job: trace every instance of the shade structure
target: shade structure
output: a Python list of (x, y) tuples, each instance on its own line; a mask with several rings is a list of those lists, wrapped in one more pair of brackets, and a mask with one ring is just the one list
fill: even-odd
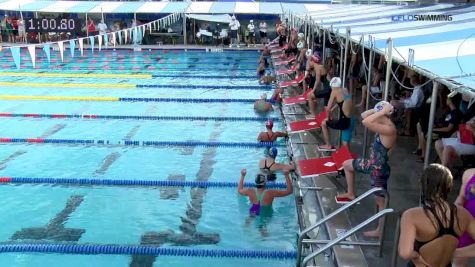
[(367, 7), (359, 5), (346, 6), (331, 5), (330, 9), (311, 12), (311, 18), (322, 27), (339, 33), (340, 37), (344, 37), (347, 29), (351, 32), (350, 37), (354, 43), (366, 42), (373, 37), (375, 41), (375, 48), (382, 54), (387, 48), (387, 39), (392, 38), (394, 50), (392, 54), (394, 58), (403, 63), (408, 63), (410, 51), (413, 50), (414, 69), (429, 75), (433, 78), (439, 78), (452, 85), (453, 88), (475, 96), (475, 6), (448, 4), (437, 4), (426, 6), (390, 6), (378, 5)]

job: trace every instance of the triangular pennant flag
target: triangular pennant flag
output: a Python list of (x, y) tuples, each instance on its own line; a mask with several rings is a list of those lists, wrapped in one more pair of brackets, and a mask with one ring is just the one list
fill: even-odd
[(127, 30), (124, 30), (124, 44), (127, 44), (128, 34)]
[(27, 47), (31, 58), (33, 68), (36, 68), (36, 46), (32, 45), (30, 45)]
[(104, 43), (106, 50), (108, 48), (109, 38), (109, 34), (105, 34), (104, 37)]
[(90, 36), (89, 38), (91, 47), (91, 51), (94, 52), (94, 47), (95, 41), (94, 36)]
[(71, 56), (72, 57), (74, 57), (75, 45), (75, 40), (71, 40), (69, 41), (69, 45)]
[(11, 53), (15, 64), (18, 70), (19, 68), (20, 70), (20, 57), (21, 59), (20, 52), (20, 47), (10, 47)]
[(112, 41), (114, 48), (116, 45), (116, 32), (113, 32), (112, 35)]
[(83, 52), (84, 48), (84, 44), (83, 39), (85, 38), (80, 38), (78, 39), (79, 43), (80, 51), (82, 57), (84, 54)]
[(47, 57), (48, 62), (49, 64), (51, 59), (50, 56), (50, 45), (49, 43), (45, 43), (43, 47), (43, 49)]
[(102, 48), (102, 35), (98, 35), (98, 48), (100, 52)]
[(119, 44), (122, 44), (122, 35), (121, 31), (118, 31), (117, 34), (118, 34)]
[(135, 45), (138, 41), (138, 27), (134, 27), (133, 32), (133, 36), (132, 40), (133, 38), (133, 42)]
[(58, 44), (60, 55), (62, 63), (64, 60), (64, 45), (63, 41), (59, 41)]

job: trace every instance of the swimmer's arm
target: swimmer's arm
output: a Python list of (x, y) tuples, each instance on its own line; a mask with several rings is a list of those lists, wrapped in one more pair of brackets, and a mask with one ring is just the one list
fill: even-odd
[(472, 177), (467, 174), (469, 174), (466, 170), (463, 175), (462, 185), (461, 185), (460, 189), (459, 194), (455, 202), (455, 204), (463, 207), (465, 203), (465, 189), (469, 179)]
[(317, 89), (319, 85), (321, 81), (320, 82), (321, 78), (320, 68), (316, 68), (315, 66), (315, 78), (316, 80), (314, 85), (313, 90), (316, 90), (316, 87)]
[(333, 90), (332, 89), (331, 93), (327, 106), (324, 108), (328, 111), (333, 110), (334, 100), (336, 97), (336, 96)]
[(365, 111), (361, 114), (362, 119), (364, 119), (373, 114), (376, 112), (374, 109), (370, 109)]
[(259, 133), (257, 139), (257, 141), (261, 141), (262, 139), (262, 133)]
[(440, 128), (437, 128), (433, 129), (433, 132), (448, 132), (452, 131), (455, 126), (454, 124), (449, 124), (448, 126)]
[(274, 132), (274, 134), (278, 137), (287, 137), (288, 135), (288, 133), (286, 132)]
[(248, 194), (248, 190), (243, 189), (244, 179), (246, 175), (246, 169), (242, 169), (241, 171), (241, 175), (240, 180), (238, 187), (238, 192), (239, 194), (247, 196)]
[(270, 192), (273, 197), (282, 197), (287, 196), (293, 193), (293, 188), (289, 172), (285, 172), (284, 175), (285, 175), (286, 183), (287, 187), (286, 190), (271, 190)]
[(400, 231), (400, 235), (398, 247), (399, 256), (406, 260), (415, 260), (419, 258), (420, 254), (414, 250), (414, 243), (416, 239), (416, 228), (411, 217), (412, 210), (407, 210), (409, 211), (404, 212), (401, 219)]
[(396, 130), (392, 125), (389, 125), (378, 122), (377, 119), (383, 116), (385, 116), (386, 112), (380, 111), (382, 112), (376, 112), (363, 119), (362, 124), (366, 127), (371, 131), (382, 134), (387, 136), (395, 134)]

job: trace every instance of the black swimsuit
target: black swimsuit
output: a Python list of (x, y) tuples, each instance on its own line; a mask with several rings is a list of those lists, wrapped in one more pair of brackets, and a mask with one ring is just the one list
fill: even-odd
[[(421, 241), (416, 240), (414, 246), (414, 250), (418, 252), (425, 245), (431, 242), (436, 239), (446, 235), (450, 235), (456, 238), (457, 239), (459, 239), (459, 235), (455, 232), (454, 227), (454, 219), (456, 211), (456, 209), (455, 205), (451, 204), (450, 209), (450, 222), (448, 227), (445, 227), (438, 217), (437, 217), (434, 209), (428, 206), (424, 206), (424, 210), (425, 209), (429, 211), (433, 214), (437, 221), (439, 231), (438, 232), (437, 236), (432, 239), (428, 241), (421, 242)], [(415, 267), (415, 265), (411, 260), (407, 265), (407, 267)], [(448, 267), (452, 267), (451, 263), (450, 262), (447, 266)]]
[(339, 112), (340, 116), (338, 120), (328, 120), (327, 122), (327, 126), (332, 129), (339, 130), (344, 130), (348, 129), (351, 125), (351, 119), (345, 115), (345, 114), (343, 111), (343, 105), (344, 101), (340, 101), (342, 102), (337, 102), (337, 106), (338, 105), (340, 110)]
[(273, 162), (268, 166), (267, 165), (267, 160), (265, 160), (264, 163), (264, 167), (262, 168), (261, 169), (264, 175), (265, 174), (267, 177), (267, 181), (275, 181), (277, 178), (275, 173), (272, 173), (271, 169), (270, 169), (275, 163), (275, 161)]

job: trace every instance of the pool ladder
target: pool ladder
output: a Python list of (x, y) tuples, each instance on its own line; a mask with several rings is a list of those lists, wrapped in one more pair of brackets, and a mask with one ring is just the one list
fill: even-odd
[[(297, 245), (297, 260), (296, 267), (305, 267), (308, 262), (314, 258), (337, 245), (345, 245), (368, 246), (379, 247), (379, 256), (382, 257), (382, 252), (386, 222), (384, 221), (382, 234), (378, 241), (346, 241), (347, 238), (359, 231), (371, 223), (389, 214), (394, 213), (394, 209), (388, 208), (389, 198), (387, 191), (382, 188), (373, 188), (336, 210), (313, 225), (308, 227), (299, 233)], [(321, 226), (326, 222), (368, 197), (376, 193), (383, 193), (385, 197), (384, 209), (347, 231), (342, 235), (332, 240), (321, 240), (309, 238), (308, 233)], [(316, 251), (306, 255), (302, 260), (303, 248), (304, 244), (325, 244)], [(396, 250), (397, 246), (395, 243), (393, 250), (392, 261), (391, 266), (395, 266), (397, 252)], [(398, 236), (399, 222), (398, 218), (396, 228), (396, 236)]]

